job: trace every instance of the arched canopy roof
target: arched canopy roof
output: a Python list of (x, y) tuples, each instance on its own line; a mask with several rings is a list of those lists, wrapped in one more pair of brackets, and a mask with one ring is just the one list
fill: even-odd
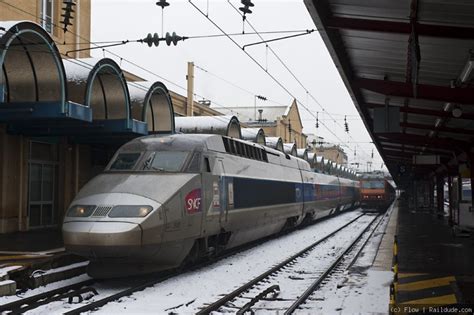
[(241, 128), (242, 135), (242, 139), (254, 142), (260, 144), (265, 145), (266, 143), (264, 130), (261, 128)]
[(295, 143), (284, 143), (283, 145), (285, 153), (293, 156), (297, 156), (297, 148)]
[(132, 114), (133, 119), (145, 122), (147, 123), (149, 133), (175, 133), (175, 127), (174, 110), (171, 97), (167, 88), (162, 82), (151, 82), (145, 81), (143, 82), (129, 82), (128, 84), (130, 95)]
[(309, 152), (308, 155), (308, 161), (312, 169), (315, 169), (316, 166), (317, 156), (314, 152)]
[(192, 117), (176, 117), (175, 119), (176, 131), (184, 133), (199, 133), (218, 134), (228, 136), (235, 138), (241, 138), (241, 128), (239, 120), (236, 116), (194, 116)]
[(334, 165), (334, 163), (330, 160), (329, 159), (325, 161), (325, 169), (326, 173), (331, 174), (332, 174), (333, 169)]
[(316, 161), (316, 167), (319, 171), (324, 172), (326, 172), (325, 167), (325, 161), (323, 156), (317, 156)]
[(281, 138), (279, 137), (266, 137), (266, 146), (277, 150), (281, 152), (284, 152), (283, 142)]
[(84, 58), (80, 59), (64, 59), (64, 64), (68, 82), (69, 100), (92, 108), (94, 120), (131, 119), (130, 99), (128, 87), (123, 73), (119, 65), (113, 60), (109, 58), (95, 59), (97, 58)]
[(305, 148), (300, 148), (302, 149), (297, 149), (297, 156), (300, 158), (305, 159), (303, 160), (308, 161), (308, 150)]
[(40, 102), (60, 102), (63, 106), (67, 98), (65, 83), (66, 79), (63, 64), (61, 60), (60, 54), (53, 40), (50, 36), (42, 27), (35, 23), (27, 21), (5, 21), (0, 23), (0, 65), (2, 70), (0, 72), (0, 102), (11, 103)]

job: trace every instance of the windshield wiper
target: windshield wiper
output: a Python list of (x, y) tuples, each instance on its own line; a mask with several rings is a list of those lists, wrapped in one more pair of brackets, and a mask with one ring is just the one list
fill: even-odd
[(164, 172), (165, 171), (164, 168), (162, 168), (151, 166), (150, 168), (153, 170)]

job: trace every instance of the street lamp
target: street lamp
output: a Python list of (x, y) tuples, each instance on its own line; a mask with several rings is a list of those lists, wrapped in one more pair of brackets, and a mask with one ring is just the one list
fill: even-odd
[(266, 97), (259, 95), (254, 95), (254, 120), (257, 121), (257, 110), (256, 108), (257, 98), (263, 101), (266, 101), (267, 99)]

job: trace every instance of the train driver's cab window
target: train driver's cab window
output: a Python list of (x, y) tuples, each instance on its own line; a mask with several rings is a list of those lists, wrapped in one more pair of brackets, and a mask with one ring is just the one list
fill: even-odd
[(181, 171), (186, 160), (190, 152), (172, 151), (158, 151), (156, 152), (152, 152), (148, 158), (145, 162), (143, 169), (148, 170), (168, 172), (176, 172)]
[(139, 153), (119, 153), (116, 158), (110, 167), (110, 170), (132, 170), (135, 166), (141, 154)]
[(363, 187), (361, 188), (370, 189), (383, 189), (385, 186), (383, 181), (363, 181), (361, 185)]

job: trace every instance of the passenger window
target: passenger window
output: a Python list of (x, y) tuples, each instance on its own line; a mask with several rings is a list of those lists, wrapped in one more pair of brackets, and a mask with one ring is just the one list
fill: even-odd
[(204, 160), (206, 171), (207, 172), (211, 172), (211, 169), (209, 159), (208, 157), (205, 157)]

